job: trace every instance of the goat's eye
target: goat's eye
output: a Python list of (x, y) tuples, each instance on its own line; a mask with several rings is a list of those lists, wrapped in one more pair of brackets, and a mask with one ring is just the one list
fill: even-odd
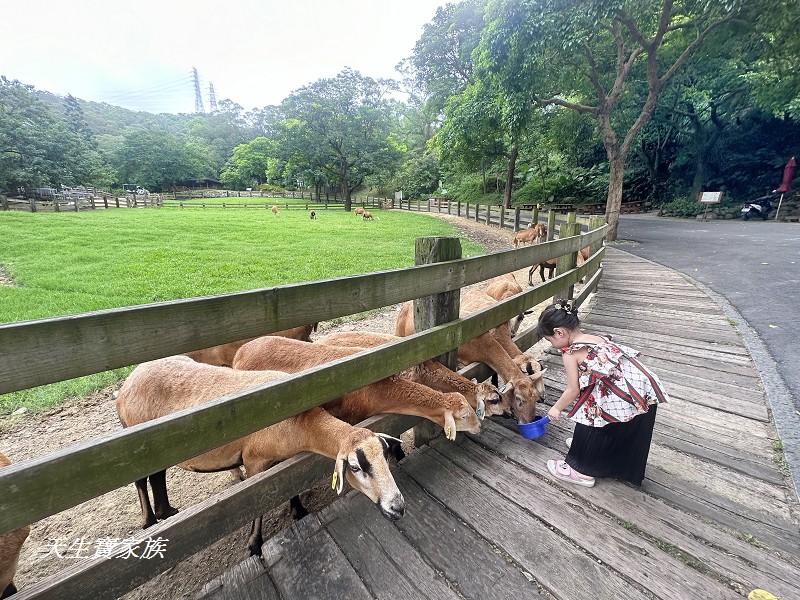
[(355, 473), (361, 472), (361, 468), (360, 467), (356, 465), (351, 464), (349, 465), (351, 472)]
[(490, 404), (494, 404), (494, 405), (502, 403), (500, 398), (490, 398), (489, 401)]

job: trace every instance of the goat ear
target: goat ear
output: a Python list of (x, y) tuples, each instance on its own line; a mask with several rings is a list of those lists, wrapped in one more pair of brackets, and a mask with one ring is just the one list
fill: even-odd
[(338, 496), (342, 493), (344, 478), (345, 480), (345, 457), (339, 456), (336, 461), (335, 468), (332, 479), (332, 489), (335, 489)]
[(456, 427), (455, 422), (452, 411), (447, 410), (449, 411), (445, 411), (444, 426), (444, 431), (447, 438), (453, 442), (456, 438)]

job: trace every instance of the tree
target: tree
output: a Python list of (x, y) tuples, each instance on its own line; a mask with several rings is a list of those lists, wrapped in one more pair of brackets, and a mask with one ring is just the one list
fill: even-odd
[(351, 210), (351, 193), (363, 183), (365, 178), (382, 170), (392, 171), (399, 156), (398, 147), (391, 137), (390, 109), (384, 95), (394, 87), (394, 82), (363, 77), (358, 71), (346, 69), (334, 78), (319, 80), (292, 93), (284, 102), (282, 107), (297, 136), (285, 139), (299, 166), (314, 169), (318, 166), (328, 174), (330, 180), (339, 185), (346, 210)]
[(236, 146), (233, 150), (233, 156), (229, 159), (225, 169), (220, 176), (222, 182), (227, 188), (240, 189), (262, 185), (266, 180), (266, 171), (268, 162), (275, 150), (275, 144), (270, 140), (264, 137), (259, 137), (249, 142)]
[[(739, 2), (724, 4), (711, 0), (677, 3), (672, 0), (589, 0), (567, 3), (557, 0), (499, 0), (491, 9), (483, 49), (488, 63), (497, 73), (506, 94), (511, 97), (529, 98), (541, 107), (560, 106), (590, 115), (596, 122), (608, 157), (609, 181), (606, 216), (609, 227), (607, 241), (616, 240), (621, 204), (625, 161), (637, 136), (650, 117), (663, 86), (700, 47), (709, 35), (739, 14)], [(641, 69), (645, 85), (630, 76), (636, 67)], [(626, 114), (623, 108), (637, 107)]]
[(141, 185), (153, 190), (167, 189), (186, 179), (203, 175), (208, 168), (207, 159), (196, 146), (179, 137), (174, 136), (159, 129), (145, 129), (128, 134), (116, 154), (120, 183), (131, 183)]

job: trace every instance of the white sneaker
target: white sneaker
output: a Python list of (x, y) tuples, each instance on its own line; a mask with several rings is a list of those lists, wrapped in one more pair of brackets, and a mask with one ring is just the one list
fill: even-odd
[(568, 449), (570, 450), (573, 439), (573, 437), (569, 437), (565, 439), (565, 443)]

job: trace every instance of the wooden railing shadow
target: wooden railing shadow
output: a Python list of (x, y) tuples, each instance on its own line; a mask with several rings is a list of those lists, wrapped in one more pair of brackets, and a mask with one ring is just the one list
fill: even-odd
[[(307, 324), (358, 313), (425, 296), (444, 293), (560, 256), (558, 277), (486, 309), (392, 343), (184, 411), (70, 446), (42, 457), (16, 463), (0, 471), (0, 534), (32, 523), (253, 432), (452, 349), (587, 278), (576, 304), (582, 302), (601, 277), (602, 241), (606, 231), (605, 224), (589, 232), (538, 245), (476, 257), (390, 271), (207, 297), (93, 312), (85, 314), (0, 325), (0, 394), (16, 391)], [(303, 453), (138, 534), (137, 539), (161, 537), (170, 539), (169, 552), (159, 561), (124, 561), (105, 558), (84, 560), (19, 592), (18, 598), (116, 598), (305, 489), (330, 471), (330, 460)], [(363, 426), (397, 435), (415, 425), (419, 419), (397, 415), (380, 415), (363, 422)], [(596, 250), (584, 264), (574, 269), (577, 250), (589, 246)], [(529, 348), (538, 338), (529, 329), (518, 336), (520, 348)], [(482, 370), (475, 364), (462, 371), (472, 377)]]

